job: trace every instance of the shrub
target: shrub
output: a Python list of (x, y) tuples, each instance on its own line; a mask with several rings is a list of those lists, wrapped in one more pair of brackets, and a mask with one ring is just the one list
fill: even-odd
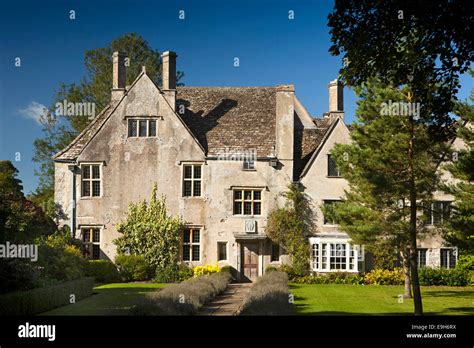
[(461, 255), (463, 256), (459, 256), (456, 268), (463, 269), (471, 271), (474, 271), (474, 255)]
[(429, 286), (435, 285), (454, 286), (465, 286), (469, 284), (469, 271), (465, 269), (455, 268), (456, 269), (433, 268), (421, 268), (419, 271), (419, 275), (420, 285)]
[(189, 267), (185, 264), (180, 264), (176, 265), (171, 265), (164, 267), (157, 267), (156, 269), (155, 276), (153, 280), (154, 282), (163, 283), (174, 283), (181, 282), (190, 278), (194, 276), (193, 269)]
[(220, 272), (220, 270), (218, 265), (217, 263), (213, 265), (210, 265), (210, 264), (203, 266), (197, 266), (193, 268), (193, 270), (194, 276), (198, 276), (207, 275)]
[(82, 256), (79, 248), (75, 245), (73, 245), (70, 237), (60, 233), (55, 233), (55, 234), (42, 238), (38, 239), (39, 246), (38, 249), (38, 258), (37, 265), (40, 270), (40, 278), (62, 281), (67, 281), (77, 279), (83, 277), (86, 265), (86, 262)]
[(226, 272), (220, 272), (209, 275), (192, 278), (181, 283), (168, 286), (159, 291), (147, 294), (140, 304), (132, 308), (131, 314), (135, 315), (192, 315), (197, 314), (198, 310), (206, 303), (210, 301), (216, 296), (224, 292), (231, 278), (230, 274)]
[(404, 284), (404, 274), (402, 268), (396, 268), (393, 270), (375, 269), (365, 275), (364, 280), (365, 284), (382, 285), (400, 285)]
[(279, 269), (280, 271), (287, 274), (289, 280), (291, 281), (296, 278), (302, 276), (296, 271), (292, 265), (288, 264), (284, 264), (279, 267)]
[(298, 277), (294, 277), (292, 280), (293, 282), (303, 284), (345, 284), (360, 285), (364, 284), (364, 277), (357, 274), (346, 272), (334, 272), (326, 274), (318, 275), (311, 275)]
[(274, 266), (270, 265), (265, 268), (265, 273), (268, 272), (277, 271), (277, 268)]
[(226, 272), (230, 274), (232, 274), (232, 270), (233, 270), (232, 266), (226, 265), (227, 266), (223, 266), (220, 270), (222, 272)]
[(89, 260), (86, 264), (85, 276), (95, 278), (95, 282), (104, 283), (108, 283), (117, 282), (121, 280), (119, 273), (116, 266), (111, 261), (107, 260)]
[(277, 271), (266, 273), (256, 281), (250, 289), (243, 301), (241, 312), (242, 315), (286, 315), (293, 314), (293, 309), (289, 299), (289, 295), (288, 278), (287, 274)]
[(116, 257), (115, 262), (119, 273), (121, 277), (124, 281), (142, 281), (149, 280), (152, 276), (152, 268), (148, 263), (143, 256), (139, 255), (129, 255), (121, 254)]
[(94, 279), (92, 277), (88, 277), (66, 282), (58, 285), (41, 288), (25, 291), (21, 291), (0, 295), (0, 315), (32, 315), (48, 311), (60, 306), (70, 304), (70, 298), (71, 294), (75, 294), (75, 300), (78, 301), (92, 295), (92, 291)]
[(37, 282), (37, 274), (30, 260), (0, 258), (0, 294), (14, 291), (31, 289), (35, 287)]

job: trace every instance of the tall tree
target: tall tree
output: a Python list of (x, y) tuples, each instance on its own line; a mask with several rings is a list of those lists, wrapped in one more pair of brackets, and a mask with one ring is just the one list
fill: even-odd
[(459, 75), (467, 71), (474, 56), (474, 36), (469, 34), (474, 31), (474, 7), (471, 2), (462, 0), (450, 0), (432, 1), (426, 0), (410, 1), (388, 0), (384, 1), (374, 0), (337, 0), (333, 12), (328, 16), (332, 45), (329, 50), (332, 55), (343, 55), (344, 66), (340, 73), (347, 85), (358, 86), (371, 77), (377, 77), (383, 81), (397, 87), (409, 85), (413, 94), (432, 111), (423, 115), (430, 131), (430, 135), (443, 140), (453, 136), (452, 120), (448, 115), (453, 109), (459, 84)]
[(409, 256), (412, 287), (416, 314), (422, 314), (422, 301), (418, 278), (417, 255), (417, 239), (425, 230), (425, 220), (422, 214), (418, 214), (417, 207), (426, 206), (432, 199), (432, 194), (439, 185), (439, 174), (437, 167), (441, 156), (446, 149), (444, 143), (436, 141), (428, 135), (426, 123), (416, 121), (422, 118), (423, 114), (432, 112), (428, 108), (416, 103), (411, 90), (407, 87), (400, 89), (385, 84), (375, 79), (371, 79), (361, 87), (355, 89), (360, 98), (356, 111), (357, 121), (351, 134), (352, 143), (348, 145), (337, 144), (332, 152), (344, 176), (348, 180), (350, 189), (346, 194), (346, 200), (333, 206), (334, 218), (357, 244), (374, 244), (386, 242), (399, 246), (405, 257)]
[[(474, 147), (474, 109), (473, 105), (466, 102), (459, 102), (455, 110), (456, 114), (460, 116), (459, 123), (458, 134), (459, 138), (463, 140), (464, 147), (457, 152), (453, 152), (451, 156), (452, 162), (447, 165), (446, 168), (458, 182), (446, 185), (444, 190), (454, 195), (455, 200), (454, 204), (451, 208), (451, 216), (445, 227), (445, 237), (447, 241), (464, 251), (470, 253), (474, 253)], [(474, 103), (474, 89), (472, 89), (470, 99)], [(474, 77), (474, 70), (470, 70), (470, 75)]]
[[(111, 58), (114, 51), (120, 51), (125, 53), (128, 59), (127, 63), (127, 85), (130, 85), (139, 74), (142, 66), (146, 66), (147, 74), (159, 86), (161, 82), (161, 62), (159, 52), (151, 47), (141, 36), (131, 33), (113, 40), (110, 44), (104, 47), (86, 51), (85, 56), (85, 62), (86, 74), (79, 83), (61, 84), (59, 91), (55, 94), (53, 104), (41, 118), (44, 137), (34, 140), (35, 152), (33, 160), (39, 164), (39, 170), (35, 173), (39, 178), (39, 184), (31, 199), (42, 206), (51, 216), (57, 213), (54, 206), (54, 164), (51, 157), (65, 147), (90, 123), (91, 119), (89, 115), (80, 114), (56, 115), (56, 103), (70, 102), (75, 103), (94, 103), (97, 113), (107, 105), (110, 99), (110, 92), (112, 84), (112, 69)], [(184, 73), (178, 72), (178, 81), (183, 77)]]

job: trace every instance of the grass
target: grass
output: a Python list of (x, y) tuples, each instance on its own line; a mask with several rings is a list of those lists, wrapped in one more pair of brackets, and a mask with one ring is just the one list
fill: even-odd
[(136, 282), (132, 283), (113, 283), (94, 287), (94, 295), (76, 303), (61, 307), (55, 309), (41, 314), (42, 315), (105, 315), (128, 315), (131, 307), (137, 303), (146, 293), (165, 287), (168, 284), (156, 283), (144, 283)]
[[(403, 286), (381, 286), (371, 285), (367, 286), (328, 284), (319, 284), (309, 285), (292, 283), (289, 290), (294, 296), (296, 310), (299, 315), (400, 315), (413, 313), (413, 300), (404, 298), (403, 303), (398, 303), (398, 295), (403, 293)], [(431, 287), (422, 287), (422, 294), (424, 313), (430, 315), (474, 315), (474, 287), (454, 287), (435, 286)]]

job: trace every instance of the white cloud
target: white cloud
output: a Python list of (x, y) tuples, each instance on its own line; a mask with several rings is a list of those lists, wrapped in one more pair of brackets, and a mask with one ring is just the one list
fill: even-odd
[(31, 119), (35, 121), (39, 124), (41, 124), (40, 119), (41, 117), (44, 113), (45, 109), (48, 109), (44, 105), (35, 101), (32, 101), (27, 107), (23, 109), (19, 109), (18, 111), (23, 117)]

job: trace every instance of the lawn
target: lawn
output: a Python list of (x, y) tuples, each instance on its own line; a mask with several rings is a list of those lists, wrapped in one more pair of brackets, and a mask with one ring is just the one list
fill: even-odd
[[(398, 303), (398, 295), (403, 293), (403, 286), (379, 286), (373, 285), (365, 286), (357, 285), (321, 284), (309, 285), (292, 283), (289, 288), (294, 297), (297, 314), (308, 315), (374, 315), (413, 314), (413, 301), (405, 298), (402, 303)], [(422, 293), (424, 313), (434, 315), (474, 315), (474, 287), (448, 287), (422, 287)]]
[(93, 295), (74, 304), (61, 307), (55, 309), (41, 314), (42, 315), (127, 315), (131, 306), (137, 303), (141, 297), (148, 292), (157, 290), (167, 285), (158, 283), (113, 283), (95, 287)]

